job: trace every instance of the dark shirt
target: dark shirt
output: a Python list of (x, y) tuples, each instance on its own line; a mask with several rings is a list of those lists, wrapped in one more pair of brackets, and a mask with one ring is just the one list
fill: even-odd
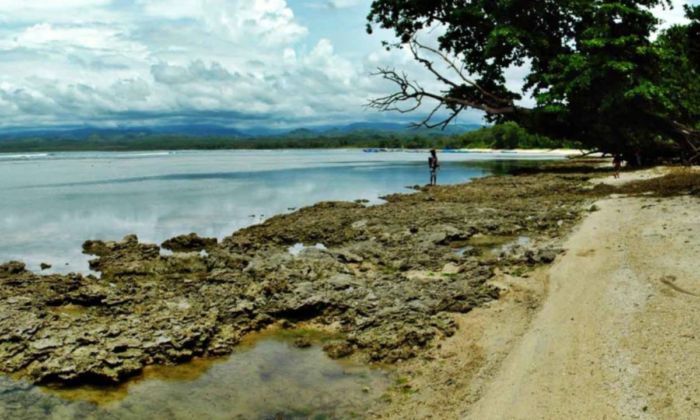
[(429, 162), (429, 166), (431, 170), (436, 170), (439, 165), (438, 159), (431, 156), (428, 160)]

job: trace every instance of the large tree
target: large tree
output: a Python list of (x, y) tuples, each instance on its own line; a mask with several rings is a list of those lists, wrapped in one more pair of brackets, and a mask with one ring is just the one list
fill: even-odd
[[(591, 148), (607, 152), (633, 153), (639, 147), (647, 153), (695, 156), (700, 154), (700, 32), (700, 7), (686, 6), (686, 14), (692, 23), (659, 32), (660, 21), (651, 10), (656, 7), (672, 7), (667, 0), (374, 0), (370, 11), (368, 30), (376, 26), (393, 30), (400, 40), (388, 48), (409, 48), (416, 60), (428, 69), (444, 88), (430, 91), (399, 69), (383, 68), (377, 73), (396, 84), (397, 93), (371, 101), (370, 106), (387, 111), (411, 112), (432, 101), (435, 111), (417, 125), (436, 126), (449, 124), (457, 115), (470, 108), (484, 111), (491, 122), (515, 121), (537, 133), (578, 141)], [(506, 71), (519, 66), (528, 69), (522, 91), (510, 91), (506, 84)], [(442, 33), (433, 47), (420, 43), (420, 33), (437, 28)], [(535, 106), (527, 108), (517, 105), (526, 96), (534, 98)]]

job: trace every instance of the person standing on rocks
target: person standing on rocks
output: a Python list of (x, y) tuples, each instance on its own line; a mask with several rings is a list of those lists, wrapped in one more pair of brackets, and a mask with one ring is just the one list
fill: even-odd
[(431, 155), (428, 160), (430, 171), (430, 185), (437, 185), (437, 171), (440, 166), (436, 150), (432, 149), (430, 152)]
[(620, 153), (616, 153), (614, 156), (613, 160), (614, 170), (614, 178), (620, 178), (620, 174), (622, 161), (622, 157)]
[(643, 160), (642, 149), (640, 148), (638, 148), (635, 154), (636, 159), (638, 168), (643, 166)]

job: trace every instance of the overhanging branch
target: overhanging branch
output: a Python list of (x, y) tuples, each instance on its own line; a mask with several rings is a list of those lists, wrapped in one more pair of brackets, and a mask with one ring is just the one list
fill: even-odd
[[(469, 79), (450, 57), (439, 51), (421, 44), (414, 37), (408, 45), (416, 60), (420, 63), (443, 84), (452, 89), (457, 90), (463, 87), (473, 87), (484, 96), (481, 100), (456, 97), (447, 92), (433, 92), (425, 90), (415, 81), (411, 81), (405, 72), (400, 74), (394, 69), (386, 68), (381, 68), (371, 75), (380, 77), (393, 83), (398, 87), (398, 91), (390, 95), (374, 99), (368, 103), (367, 107), (377, 109), (382, 112), (392, 111), (404, 114), (413, 112), (420, 108), (426, 99), (437, 102), (431, 113), (419, 123), (411, 124), (412, 127), (446, 128), (460, 113), (469, 108), (483, 111), (491, 115), (500, 115), (520, 113), (524, 114), (529, 113), (530, 109), (519, 107), (514, 104), (513, 100), (502, 98), (488, 91), (474, 81)], [(461, 80), (457, 83), (438, 71), (435, 67), (433, 62), (427, 59), (419, 53), (423, 50), (435, 54), (447, 63), (450, 69), (454, 71)], [(431, 122), (443, 107), (449, 108), (450, 114), (447, 118), (437, 123)]]

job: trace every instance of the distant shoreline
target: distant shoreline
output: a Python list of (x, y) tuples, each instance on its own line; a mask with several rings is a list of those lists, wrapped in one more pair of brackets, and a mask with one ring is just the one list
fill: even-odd
[[(428, 153), (430, 149), (405, 149), (383, 148), (349, 148), (248, 148), (244, 149), (234, 148), (211, 149), (207, 148), (165, 149), (133, 149), (103, 150), (86, 148), (81, 150), (54, 150), (0, 151), (0, 155), (5, 157), (15, 155), (20, 156), (33, 156), (46, 155), (54, 153), (140, 153), (192, 152), (239, 151), (249, 152), (258, 151), (299, 151), (310, 150), (319, 151), (323, 150), (346, 151), (363, 151), (367, 153)], [(489, 154), (522, 155), (578, 156), (583, 154), (582, 150), (572, 149), (498, 149), (468, 148), (466, 149), (437, 149), (439, 153), (452, 154)]]
[[(576, 156), (577, 155), (581, 155), (585, 153), (585, 151), (574, 149), (495, 149), (473, 148), (468, 148), (464, 149), (437, 149), (438, 153), (473, 154), (492, 154), (531, 155)], [(364, 151), (373, 150), (373, 152), (382, 153), (402, 152), (409, 153), (426, 153), (431, 149), (363, 149)]]
[(549, 155), (567, 156), (576, 155), (581, 155), (585, 153), (580, 150), (574, 149), (513, 149), (509, 150), (505, 149), (462, 149), (468, 151), (472, 153), (501, 153), (526, 154)]

